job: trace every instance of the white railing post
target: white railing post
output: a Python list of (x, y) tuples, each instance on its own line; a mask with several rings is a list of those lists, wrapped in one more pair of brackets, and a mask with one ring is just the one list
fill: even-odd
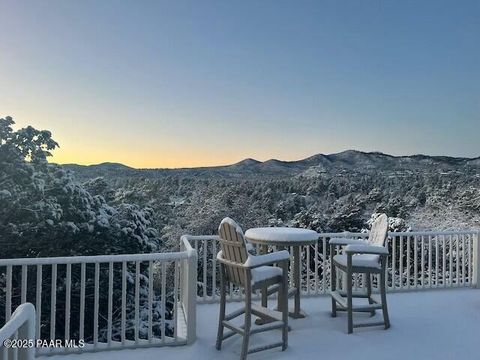
[(181, 276), (181, 300), (186, 322), (186, 340), (187, 344), (193, 343), (196, 339), (196, 312), (197, 290), (197, 269), (198, 255), (196, 250), (191, 247), (187, 236), (183, 236), (181, 242), (181, 246), (186, 250), (188, 254), (187, 258), (182, 261)]
[[(35, 329), (36, 319), (35, 310), (33, 305), (29, 303), (24, 303), (23, 311), (28, 312), (28, 318), (23, 325), (19, 327), (18, 332), (18, 339), (27, 339), (35, 342)], [(18, 360), (33, 360), (35, 356), (35, 346), (28, 346), (28, 347), (20, 350), (18, 354)]]
[(197, 254), (194, 250), (193, 253), (187, 260), (188, 264), (188, 281), (186, 285), (188, 289), (188, 293), (187, 297), (188, 301), (187, 314), (188, 314), (187, 325), (187, 343), (189, 344), (193, 343), (196, 339), (196, 309), (197, 287)]
[(480, 231), (474, 235), (473, 240), (472, 249), (473, 247), (473, 254), (472, 258), (473, 262), (472, 265), (473, 269), (472, 274), (473, 279), (472, 283), (472, 287), (476, 288), (480, 288), (480, 256), (479, 252), (480, 248), (479, 244), (480, 238)]
[[(0, 357), (1, 359), (5, 354), (7, 358), (15, 358), (19, 360), (33, 360), (35, 356), (35, 347), (33, 346), (35, 341), (35, 327), (36, 315), (34, 306), (30, 303), (23, 303), (16, 309), (11, 318), (0, 330), (0, 343), (2, 344), (7, 339), (13, 339), (26, 340), (29, 342), (27, 347), (19, 348), (17, 353), (13, 352), (14, 349), (3, 348)], [(19, 336), (14, 336), (16, 332)], [(9, 354), (10, 351), (11, 357)]]

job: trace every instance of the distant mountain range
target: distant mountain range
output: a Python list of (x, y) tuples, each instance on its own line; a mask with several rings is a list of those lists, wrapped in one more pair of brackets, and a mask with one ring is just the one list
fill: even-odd
[(104, 163), (88, 166), (73, 164), (64, 164), (64, 168), (71, 170), (81, 178), (90, 178), (99, 176), (110, 177), (114, 176), (121, 177), (141, 177), (154, 178), (167, 176), (180, 177), (188, 177), (192, 176), (207, 177), (243, 178), (247, 176), (262, 177), (309, 176), (326, 172), (348, 171), (361, 172), (381, 171), (386, 172), (423, 172), (476, 171), (480, 170), (480, 157), (474, 158), (418, 155), (406, 156), (394, 156), (378, 152), (364, 152), (353, 150), (349, 150), (329, 155), (319, 154), (297, 161), (284, 161), (273, 159), (263, 162), (250, 158), (231, 165), (207, 167), (171, 169), (136, 169), (117, 163)]

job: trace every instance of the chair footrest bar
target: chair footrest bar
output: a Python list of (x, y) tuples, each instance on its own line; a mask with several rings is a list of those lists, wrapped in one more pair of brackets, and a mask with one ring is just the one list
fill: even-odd
[(278, 285), (273, 285), (268, 288), (267, 292), (267, 296), (269, 296), (279, 291), (280, 287), (280, 285), (276, 284)]
[(262, 346), (259, 346), (248, 350), (248, 354), (257, 352), (270, 349), (277, 347), (283, 347), (283, 343), (282, 342), (279, 342), (275, 343)]
[(342, 297), (342, 295), (337, 291), (331, 291), (331, 295), (332, 297), (341, 307), (346, 308), (347, 308), (347, 303), (346, 298)]
[(384, 326), (385, 324), (386, 323), (382, 321), (380, 322), (370, 322), (358, 323), (354, 323), (353, 326), (355, 328), (363, 327), (376, 326)]
[(225, 333), (222, 338), (222, 341), (227, 339), (233, 336), (233, 335), (237, 335), (237, 333), (233, 331), (229, 331)]
[(226, 315), (224, 320), (231, 320), (245, 313), (245, 307), (243, 307), (239, 309), (227, 315)]
[(245, 332), (243, 328), (238, 326), (234, 325), (227, 321), (224, 321), (222, 322), (224, 326), (238, 334), (244, 336)]
[(288, 297), (290, 297), (296, 294), (297, 290), (297, 288), (293, 287), (294, 288), (289, 288), (288, 293)]
[(252, 313), (257, 316), (264, 318), (271, 319), (275, 321), (282, 321), (282, 315), (280, 312), (273, 310), (254, 304), (252, 304), (251, 309)]
[(278, 329), (283, 327), (286, 325), (281, 321), (275, 321), (273, 322), (261, 325), (255, 327), (250, 330), (250, 334), (254, 334), (267, 331)]
[[(371, 310), (373, 309), (355, 309), (355, 308), (351, 311), (356, 312), (361, 312), (372, 313), (370, 312), (375, 311), (375, 309)], [(347, 308), (339, 307), (337, 305), (337, 311), (347, 312)]]

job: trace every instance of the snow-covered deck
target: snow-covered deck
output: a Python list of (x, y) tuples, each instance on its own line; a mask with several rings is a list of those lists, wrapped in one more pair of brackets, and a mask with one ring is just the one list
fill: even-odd
[[(347, 325), (345, 314), (340, 313), (336, 319), (330, 316), (330, 297), (325, 296), (302, 298), (302, 307), (309, 317), (303, 319), (290, 319), (291, 330), (289, 340), (289, 348), (284, 352), (275, 349), (249, 355), (248, 359), (379, 359), (383, 360), (396, 359), (479, 359), (478, 334), (480, 330), (480, 289), (459, 289), (437, 290), (388, 294), (389, 311), (392, 327), (386, 331), (381, 328), (355, 329), (353, 334), (347, 336), (346, 329)], [(240, 338), (236, 337), (226, 340), (221, 351), (217, 351), (214, 347), (216, 335), (218, 312), (218, 304), (206, 304), (197, 306), (197, 341), (189, 346), (125, 350), (76, 355), (57, 356), (43, 359), (60, 360), (123, 360), (136, 359), (149, 360), (168, 359), (172, 360), (209, 359), (238, 359), (241, 347)], [(280, 338), (279, 330), (252, 336), (252, 344), (271, 341), (273, 337)], [(241, 303), (229, 303), (230, 308), (241, 306)]]

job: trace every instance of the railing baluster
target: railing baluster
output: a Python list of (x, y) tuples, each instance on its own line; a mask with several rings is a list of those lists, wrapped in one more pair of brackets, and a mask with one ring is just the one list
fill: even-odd
[(79, 328), (79, 340), (84, 340), (85, 308), (85, 295), (86, 269), (86, 265), (83, 261), (81, 264), (81, 278), (80, 299), (80, 307)]
[(432, 286), (432, 238), (429, 234), (428, 239), (428, 281), (429, 279), (428, 283), (430, 289)]
[(425, 251), (424, 248), (425, 246), (424, 241), (424, 237), (422, 234), (421, 239), (421, 287), (424, 288), (425, 286), (425, 269), (424, 264), (425, 266), (424, 251)]
[(391, 289), (395, 289), (396, 287), (396, 283), (395, 278), (396, 280), (396, 236), (393, 236), (392, 239), (392, 268), (391, 285)]
[(318, 239), (315, 243), (314, 248), (314, 267), (315, 271), (314, 272), (315, 276), (314, 281), (315, 290), (315, 294), (317, 294), (319, 293), (318, 282), (319, 273), (318, 266), (318, 259), (319, 255), (318, 250)]
[(71, 313), (70, 315), (71, 309), (71, 264), (67, 264), (66, 267), (66, 284), (65, 305), (65, 340), (69, 341), (70, 337), (70, 319)]
[(114, 266), (113, 262), (109, 262), (109, 269), (108, 276), (109, 274), (108, 283), (108, 310), (107, 319), (107, 343), (110, 345), (112, 341), (112, 320), (113, 314), (112, 316), (113, 310), (113, 284), (114, 270)]
[(216, 260), (217, 250), (217, 244), (216, 240), (212, 240), (212, 290), (211, 297), (214, 302), (217, 298), (216, 294), (217, 284), (216, 278), (217, 266)]
[(25, 303), (26, 302), (27, 288), (27, 276), (28, 278), (27, 271), (27, 267), (26, 265), (22, 265), (22, 275), (21, 294), (21, 303)]
[(466, 278), (465, 273), (465, 268), (466, 270), (465, 263), (465, 237), (463, 233), (462, 235), (462, 271), (462, 285), (466, 284), (465, 283)]
[[(177, 336), (177, 332), (178, 324), (177, 325), (178, 317), (177, 311), (178, 307), (178, 298), (179, 276), (179, 268), (180, 264), (177, 260), (174, 263), (175, 268), (174, 271), (174, 294), (173, 298), (174, 298), (173, 304), (174, 304), (173, 313), (174, 335), (174, 339), (176, 343), (178, 340)], [(215, 268), (214, 266), (214, 274), (215, 272), (216, 266)], [(214, 244), (216, 244), (216, 242), (214, 239)], [(216, 253), (215, 256), (216, 258)]]
[(149, 261), (148, 284), (148, 340), (151, 344), (152, 341), (153, 333), (153, 283), (154, 278), (153, 263), (152, 261)]
[(208, 270), (207, 264), (208, 242), (205, 240), (202, 241), (203, 247), (203, 295), (204, 300), (207, 300), (208, 296), (207, 290), (208, 286), (207, 281), (207, 268)]
[(439, 249), (438, 240), (439, 240), (438, 236), (435, 236), (435, 277), (435, 287), (438, 287), (439, 285)]
[(310, 245), (306, 245), (306, 258), (307, 276), (307, 281), (306, 288), (307, 286), (306, 294), (310, 294), (311, 293), (310, 286)]
[(403, 240), (403, 236), (399, 236), (399, 277), (400, 289), (403, 289), (403, 246), (404, 242)]
[(456, 273), (456, 286), (459, 286), (460, 284), (460, 252), (459, 245), (460, 241), (460, 237), (457, 233), (456, 240), (456, 262), (455, 260), (456, 267), (455, 265)]
[(134, 335), (135, 343), (138, 344), (139, 340), (139, 311), (140, 303), (139, 305), (140, 273), (140, 262), (136, 260), (135, 265), (135, 316)]
[(447, 285), (446, 278), (447, 274), (446, 261), (446, 244), (445, 235), (443, 235), (442, 238), (442, 283), (443, 287), (446, 287)]
[(411, 286), (410, 281), (411, 271), (410, 260), (410, 256), (411, 248), (410, 250), (411, 244), (411, 240), (409, 236), (406, 236), (407, 244), (407, 255), (406, 253), (407, 259), (407, 266), (406, 273), (407, 271), (406, 278), (406, 289), (410, 289)]
[(55, 333), (56, 317), (56, 298), (57, 276), (57, 264), (53, 264), (52, 267), (51, 288), (51, 302), (50, 323), (50, 339), (54, 340), (56, 337)]
[(121, 303), (122, 301), (121, 316), (121, 339), (122, 345), (124, 345), (126, 340), (126, 301), (127, 285), (126, 281), (127, 273), (127, 262), (123, 260), (122, 265), (122, 296)]
[(452, 286), (453, 286), (453, 258), (452, 260), (453, 254), (453, 242), (452, 235), (449, 235), (449, 285)]
[(416, 289), (418, 285), (418, 238), (415, 234), (414, 239), (414, 281), (413, 288)]
[(94, 311), (93, 338), (93, 342), (95, 347), (98, 343), (98, 328), (99, 322), (98, 324), (99, 318), (99, 279), (100, 267), (100, 263), (96, 262), (98, 263), (95, 263), (94, 284)]
[(467, 271), (468, 281), (467, 279), (468, 284), (471, 284), (472, 278), (472, 270), (471, 251), (471, 242), (472, 236), (470, 233), (467, 238), (467, 256), (468, 266)]
[(7, 266), (6, 275), (7, 279), (6, 280), (6, 300), (5, 315), (6, 321), (10, 320), (11, 315), (12, 311), (12, 266)]
[(162, 272), (161, 291), (161, 300), (162, 308), (163, 312), (161, 322), (161, 327), (162, 343), (164, 344), (166, 341), (166, 320), (165, 316), (166, 314), (165, 310), (166, 306), (166, 262), (162, 261), (162, 265), (161, 268)]
[(41, 319), (42, 287), (42, 265), (37, 265), (36, 289), (36, 306), (35, 304), (36, 310), (36, 338), (39, 339), (41, 338)]

